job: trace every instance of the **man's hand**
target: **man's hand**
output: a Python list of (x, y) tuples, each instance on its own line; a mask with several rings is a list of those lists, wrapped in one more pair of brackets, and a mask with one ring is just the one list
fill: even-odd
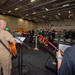
[(62, 57), (61, 50), (58, 50), (56, 53), (57, 58), (58, 57)]
[(58, 70), (60, 68), (62, 61), (62, 57), (61, 50), (59, 50), (56, 52), (56, 56), (58, 64)]

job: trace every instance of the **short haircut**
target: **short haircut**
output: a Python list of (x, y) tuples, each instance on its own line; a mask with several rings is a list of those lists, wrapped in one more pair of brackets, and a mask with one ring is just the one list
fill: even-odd
[(6, 25), (7, 24), (6, 21), (2, 20), (0, 20), (0, 27), (2, 25)]

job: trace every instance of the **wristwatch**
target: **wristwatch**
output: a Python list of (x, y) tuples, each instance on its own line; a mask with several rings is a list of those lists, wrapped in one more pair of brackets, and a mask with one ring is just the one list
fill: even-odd
[(57, 57), (56, 56), (57, 60), (62, 60), (62, 57)]

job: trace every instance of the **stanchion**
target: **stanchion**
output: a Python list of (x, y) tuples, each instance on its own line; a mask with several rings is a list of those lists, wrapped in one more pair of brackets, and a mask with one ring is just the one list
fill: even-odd
[(38, 50), (37, 51), (39, 50), (37, 46), (37, 35), (35, 35), (35, 46), (34, 50)]

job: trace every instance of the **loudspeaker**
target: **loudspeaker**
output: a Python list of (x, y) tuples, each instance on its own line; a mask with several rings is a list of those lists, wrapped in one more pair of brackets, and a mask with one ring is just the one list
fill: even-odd
[(49, 56), (46, 62), (45, 67), (53, 71), (57, 72), (57, 68), (56, 57), (56, 49), (55, 51), (53, 47), (49, 45), (50, 46), (46, 46), (43, 44), (39, 44), (39, 49), (50, 54), (50, 58)]
[(57, 71), (57, 63), (55, 58), (51, 57), (49, 57), (46, 62), (45, 67), (53, 71)]

